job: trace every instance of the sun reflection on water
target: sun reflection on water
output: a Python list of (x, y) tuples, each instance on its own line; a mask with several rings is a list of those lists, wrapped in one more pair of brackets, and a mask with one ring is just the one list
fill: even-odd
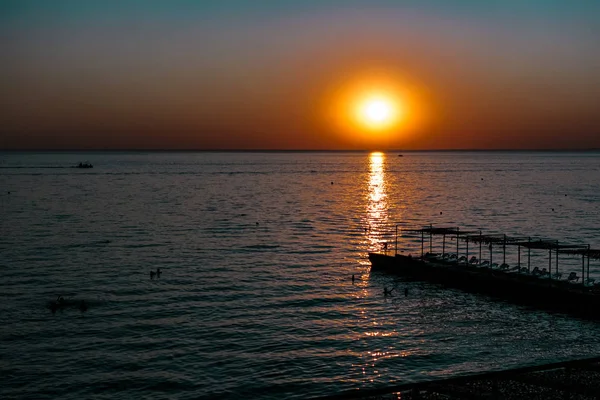
[(367, 232), (368, 248), (369, 251), (381, 251), (384, 242), (383, 237), (388, 219), (388, 213), (387, 192), (384, 167), (385, 155), (380, 152), (372, 152), (369, 157), (370, 170), (368, 186), (367, 209), (367, 221), (368, 228)]
[[(367, 382), (372, 383), (384, 379), (384, 371), (388, 371), (389, 365), (393, 360), (410, 356), (411, 350), (394, 346), (382, 346), (382, 341), (395, 337), (402, 341), (397, 325), (377, 312), (373, 313), (370, 308), (364, 306), (365, 303), (379, 302), (383, 295), (379, 280), (371, 281), (370, 263), (366, 257), (361, 257), (359, 263), (365, 267), (364, 273), (356, 284), (358, 290), (354, 291), (354, 299), (358, 304), (355, 310), (358, 329), (353, 329), (352, 339), (360, 343), (361, 350), (356, 353), (358, 360), (352, 363), (350, 374), (358, 372), (362, 375), (362, 379), (357, 379), (357, 384), (361, 385)], [(361, 251), (393, 252), (393, 236), (390, 237), (388, 193), (390, 189), (386, 177), (386, 158), (384, 153), (374, 152), (368, 156), (368, 176), (364, 184), (364, 237), (360, 244)], [(382, 307), (387, 307), (387, 300), (381, 300), (386, 303)], [(383, 244), (387, 243), (387, 249)]]

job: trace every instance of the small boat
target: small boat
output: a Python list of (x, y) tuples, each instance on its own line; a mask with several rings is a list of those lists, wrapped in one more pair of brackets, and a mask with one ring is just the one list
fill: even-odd
[(68, 309), (78, 309), (83, 312), (87, 311), (89, 307), (88, 303), (84, 300), (78, 300), (69, 296), (66, 300), (63, 296), (59, 295), (56, 300), (46, 302), (46, 308), (50, 310), (53, 314), (57, 311), (60, 311)]
[(92, 164), (88, 162), (83, 162), (85, 163), (80, 162), (79, 164), (73, 167), (74, 168), (93, 168), (93, 166)]

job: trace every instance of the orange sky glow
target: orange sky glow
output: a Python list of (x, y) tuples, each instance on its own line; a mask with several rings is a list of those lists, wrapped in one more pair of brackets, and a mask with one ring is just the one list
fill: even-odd
[(158, 2), (109, 2), (102, 7), (64, 0), (65, 7), (49, 7), (42, 1), (9, 2), (0, 9), (0, 47), (5, 61), (0, 65), (0, 149), (329, 149), (333, 150), (444, 149), (570, 149), (600, 148), (600, 113), (596, 112), (600, 93), (600, 54), (597, 49), (599, 6), (533, 2), (529, 5), (508, 1), (501, 6), (449, 6), (445, 1), (407, 2), (374, 1), (368, 6), (354, 1), (325, 6), (315, 0), (299, 5), (244, 6), (245, 2), (227, 1), (225, 6), (165, 4)]

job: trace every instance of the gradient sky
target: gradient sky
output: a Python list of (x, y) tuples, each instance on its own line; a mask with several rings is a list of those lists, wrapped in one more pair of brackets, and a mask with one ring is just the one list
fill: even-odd
[[(463, 1), (429, 0), (364, 1), (286, 0), (271, 1), (133, 0), (0, 0), (0, 148), (76, 148), (311, 149), (457, 149), (600, 148), (600, 0)], [(382, 138), (376, 135), (356, 137), (339, 131), (324, 113), (328, 103), (341, 88), (365, 77), (382, 73), (419, 95), (416, 104), (424, 120), (410, 129), (399, 126), (396, 134)]]

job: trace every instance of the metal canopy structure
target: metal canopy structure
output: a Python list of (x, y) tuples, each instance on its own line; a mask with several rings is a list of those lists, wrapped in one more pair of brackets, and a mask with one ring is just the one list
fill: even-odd
[(600, 250), (592, 249), (588, 245), (582, 248), (565, 248), (558, 250), (558, 253), (561, 253), (574, 256), (578, 256), (581, 255), (582, 259), (582, 276), (586, 275), (585, 274), (586, 264), (586, 256), (587, 258), (587, 271), (586, 282), (590, 282), (589, 271), (590, 273), (590, 259), (600, 260)]
[[(456, 252), (459, 253), (459, 242), (458, 238), (461, 236), (464, 236), (475, 233), (471, 231), (460, 231), (460, 228), (456, 227), (434, 227), (431, 223), (429, 227), (419, 228), (405, 228), (401, 231), (417, 233), (420, 233), (422, 242), (421, 245), (421, 257), (425, 256), (424, 255), (424, 240), (425, 234), (429, 234), (429, 252), (432, 253), (433, 241), (433, 235), (439, 235), (443, 236), (442, 254), (445, 254), (445, 239), (447, 235), (456, 236), (457, 239), (456, 244)], [(395, 254), (397, 254), (397, 233), (398, 223), (396, 226), (396, 245)]]
[(578, 245), (560, 244), (557, 240), (553, 241), (547, 240), (532, 240), (528, 241), (525, 241), (513, 243), (510, 244), (522, 246), (526, 248), (542, 250), (558, 250), (562, 253), (561, 249), (586, 249), (589, 247), (586, 245)]
[[(527, 272), (531, 274), (531, 250), (548, 250), (548, 271), (543, 273), (548, 273), (552, 280), (552, 253), (555, 252), (555, 271), (554, 276), (557, 280), (560, 276), (558, 262), (559, 253), (575, 256), (582, 256), (582, 282), (584, 284), (589, 281), (589, 259), (600, 260), (600, 249), (590, 249), (590, 245), (562, 244), (555, 240), (532, 239), (531, 237), (513, 236), (508, 236), (504, 234), (484, 234), (480, 231), (461, 231), (459, 227), (434, 227), (431, 223), (428, 227), (416, 228), (401, 228), (402, 232), (416, 233), (421, 235), (421, 258), (425, 258), (424, 248), (425, 244), (425, 235), (429, 236), (429, 254), (433, 253), (433, 235), (442, 236), (442, 257), (446, 256), (446, 236), (452, 236), (456, 238), (456, 259), (459, 252), (459, 241), (466, 241), (465, 258), (469, 258), (469, 243), (479, 244), (479, 257), (477, 261), (481, 264), (482, 254), (482, 245), (488, 245), (490, 257), (489, 265), (494, 267), (493, 258), (493, 245), (502, 245), (503, 253), (503, 261), (502, 266), (506, 266), (506, 246), (518, 246), (518, 267), (521, 271), (521, 247), (527, 249)], [(395, 254), (398, 255), (398, 227), (402, 224), (396, 224), (396, 241)], [(585, 275), (585, 258), (587, 258), (587, 280), (583, 279)]]
[(435, 227), (431, 226), (420, 229), (401, 229), (404, 231), (423, 233), (434, 235), (467, 235), (475, 232), (470, 231), (460, 231), (460, 228), (456, 227)]
[(598, 249), (590, 249), (588, 245), (583, 248), (571, 248), (563, 249), (559, 250), (559, 254), (560, 253), (571, 255), (580, 255), (596, 260), (600, 260), (600, 250)]
[[(479, 261), (482, 257), (482, 245), (489, 245), (490, 260), (490, 264), (493, 265), (493, 244), (501, 244), (502, 246), (503, 254), (502, 265), (506, 265), (506, 245), (514, 245), (528, 238), (518, 237), (514, 237), (508, 236), (504, 234), (484, 235), (480, 231), (480, 235), (474, 235), (468, 236), (463, 239), (467, 241), (467, 251), (468, 249), (468, 241), (479, 244)], [(518, 259), (519, 258), (518, 264), (519, 270), (521, 265), (520, 258), (520, 246)], [(529, 269), (529, 262), (528, 264), (528, 271)]]
[(475, 243), (480, 243), (489, 245), (490, 244), (516, 244), (524, 240), (526, 240), (529, 238), (519, 237), (511, 237), (503, 234), (491, 235), (485, 235), (481, 234), (479, 235), (471, 235), (467, 237), (468, 240)]

